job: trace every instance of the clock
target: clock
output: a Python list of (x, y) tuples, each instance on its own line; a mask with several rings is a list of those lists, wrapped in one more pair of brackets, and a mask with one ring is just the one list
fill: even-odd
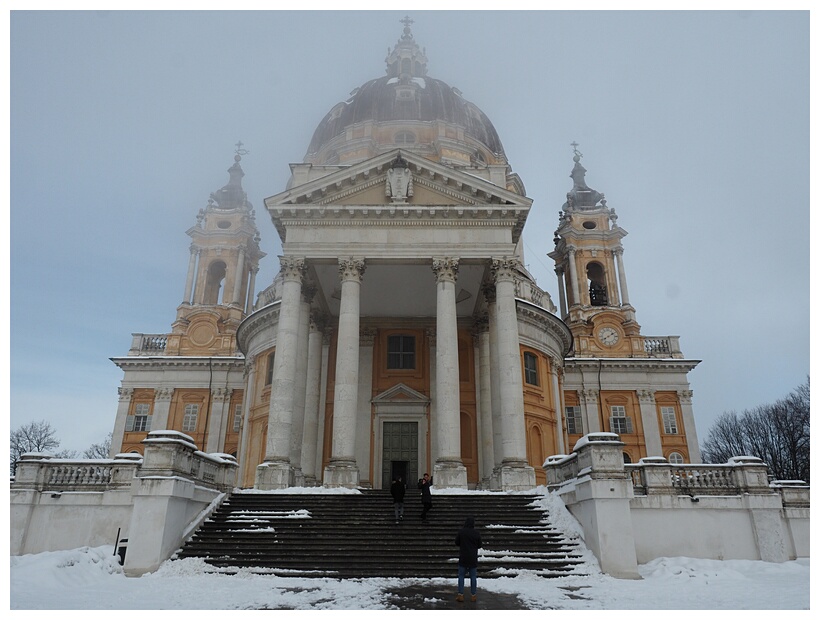
[(604, 345), (608, 346), (612, 346), (616, 344), (619, 340), (619, 334), (617, 330), (612, 327), (602, 327), (598, 332), (598, 338)]

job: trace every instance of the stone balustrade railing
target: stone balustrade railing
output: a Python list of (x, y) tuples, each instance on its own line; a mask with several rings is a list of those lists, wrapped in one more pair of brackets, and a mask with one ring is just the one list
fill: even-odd
[(22, 455), (17, 464), (14, 478), (11, 487), (17, 489), (25, 488), (41, 491), (101, 491), (129, 487), (142, 460), (141, 454), (119, 454), (113, 459), (92, 459), (80, 460), (58, 459), (48, 453), (27, 453)]
[(644, 336), (644, 352), (651, 357), (666, 358), (674, 358), (679, 359), (683, 357), (681, 350), (678, 336)]
[(168, 338), (168, 334), (152, 334), (134, 333), (132, 336), (132, 343), (129, 351), (129, 355), (151, 355), (164, 354), (167, 344)]

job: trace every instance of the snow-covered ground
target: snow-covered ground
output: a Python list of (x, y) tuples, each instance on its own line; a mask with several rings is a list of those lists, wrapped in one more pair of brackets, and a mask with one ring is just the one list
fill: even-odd
[[(363, 610), (391, 609), (386, 591), (413, 585), (451, 586), (455, 592), (455, 573), (452, 579), (373, 579), (351, 580), (290, 578), (241, 570), (237, 575), (207, 574), (207, 565), (197, 558), (165, 562), (157, 571), (138, 578), (125, 577), (111, 546), (10, 557), (10, 610), (66, 609), (117, 610), (172, 609), (226, 610), (282, 609)], [(808, 559), (779, 563), (740, 560), (720, 561), (680, 557), (660, 558), (640, 567), (641, 580), (619, 580), (602, 574), (593, 555), (585, 549), (583, 575), (547, 579), (530, 574), (479, 580), (479, 591), (515, 594), (531, 609), (592, 610), (632, 609), (641, 610), (713, 609), (732, 610), (777, 609), (786, 610), (810, 610), (810, 564)], [(548, 493), (532, 498), (551, 513), (551, 520), (572, 537), (578, 537), (580, 529), (557, 498)]]

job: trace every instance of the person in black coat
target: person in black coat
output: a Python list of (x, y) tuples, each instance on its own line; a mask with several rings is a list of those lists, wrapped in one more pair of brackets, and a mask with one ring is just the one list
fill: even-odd
[(399, 477), (393, 481), (390, 490), (393, 500), (394, 510), (396, 523), (403, 519), (403, 505), (406, 487), (401, 477)]
[(459, 546), (458, 577), (458, 593), (456, 599), (459, 603), (464, 601), (464, 583), (465, 575), (469, 572), (470, 579), (471, 601), (476, 602), (477, 576), (478, 552), (482, 545), (480, 533), (474, 527), (474, 518), (468, 517), (465, 521), (464, 525), (458, 532), (455, 539), (455, 545)]
[(423, 521), (427, 521), (427, 514), (432, 507), (432, 500), (430, 488), (433, 483), (433, 478), (426, 472), (423, 477), (418, 482), (418, 487), (421, 491), (421, 498), (423, 509), (420, 517)]

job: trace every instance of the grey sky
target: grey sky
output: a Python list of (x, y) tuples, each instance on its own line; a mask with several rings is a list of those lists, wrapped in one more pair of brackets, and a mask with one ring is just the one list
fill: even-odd
[(81, 451), (113, 429), (121, 373), (108, 358), (127, 354), (131, 332), (167, 333), (183, 296), (190, 238), (185, 234), (210, 194), (224, 185), (238, 139), (250, 152), (242, 161), (245, 188), (255, 208), (266, 258), (256, 283), (259, 291), (272, 281), (281, 247), (262, 200), (285, 189), (290, 163), (302, 160), (314, 129), (327, 111), (365, 81), (384, 75), (384, 58), (401, 34), (400, 18), (409, 13), (416, 42), (427, 50), (429, 74), (457, 88), (488, 115), (498, 131), (508, 158), (534, 202), (525, 230), (526, 263), (557, 306), (557, 282), (548, 253), (570, 182), (573, 140), (579, 142), (589, 186), (604, 193), (629, 235), (623, 241), (629, 294), (644, 336), (679, 335), (685, 357), (704, 360), (690, 375), (700, 440), (719, 413), (775, 402), (805, 380), (809, 373), (809, 11), (522, 12), (404, 11), (391, 12), (12, 12), (10, 59), (11, 280), (10, 427), (45, 418), (56, 427), (64, 448)]

